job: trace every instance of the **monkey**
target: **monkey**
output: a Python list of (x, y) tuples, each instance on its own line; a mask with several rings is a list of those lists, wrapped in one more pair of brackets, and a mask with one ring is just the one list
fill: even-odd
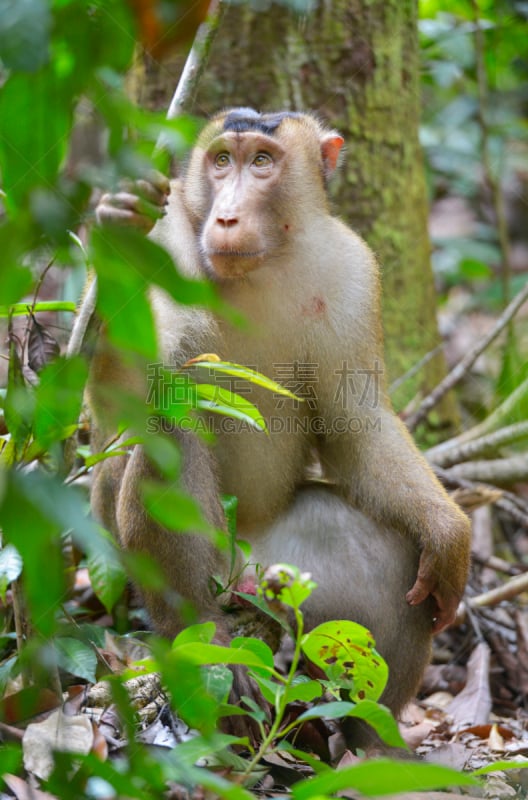
[[(208, 277), (225, 303), (241, 313), (247, 324), (241, 328), (209, 310), (183, 308), (157, 287), (150, 291), (162, 362), (178, 368), (200, 353), (217, 353), (222, 359), (248, 365), (296, 390), (297, 402), (252, 385), (246, 390), (268, 424), (269, 435), (227, 424), (214, 414), (205, 418), (216, 439), (212, 447), (190, 431), (175, 430), (183, 452), (182, 482), (214, 526), (226, 526), (219, 498), (222, 492), (238, 497), (238, 535), (252, 544), (251, 564), (292, 563), (311, 573), (318, 586), (303, 608), (308, 629), (330, 619), (352, 619), (370, 629), (389, 668), (389, 681), (381, 699), (397, 715), (414, 694), (430, 655), (432, 635), (452, 622), (467, 579), (470, 545), (470, 522), (440, 484), (392, 408), (385, 387), (378, 262), (367, 244), (331, 212), (327, 183), (337, 165), (344, 138), (310, 114), (290, 111), (261, 113), (249, 108), (232, 108), (213, 116), (198, 138), (181, 178), (168, 183), (162, 178), (115, 195), (104, 195), (96, 211), (99, 225), (131, 225), (144, 230), (170, 253), (178, 270), (191, 277)], [(149, 517), (140, 502), (139, 483), (156, 472), (138, 444), (130, 455), (98, 464), (91, 498), (96, 515), (117, 535), (125, 548), (149, 552), (163, 567), (174, 593), (192, 602), (203, 618), (216, 621), (219, 642), (230, 638), (225, 616), (209, 589), (210, 576), (225, 569), (221, 556), (205, 538), (187, 533), (176, 536)], [(101, 386), (126, 380), (126, 367), (102, 344), (92, 362), (89, 392), (96, 428), (106, 435), (104, 403), (97, 398)], [(165, 636), (176, 636), (182, 625), (181, 617), (165, 596), (146, 591), (145, 602), (155, 629)], [(317, 481), (306, 479), (315, 452), (323, 476)]]

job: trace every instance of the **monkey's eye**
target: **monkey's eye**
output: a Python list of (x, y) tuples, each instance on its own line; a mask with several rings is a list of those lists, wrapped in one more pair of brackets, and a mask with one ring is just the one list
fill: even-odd
[(264, 152), (260, 152), (254, 157), (253, 163), (256, 167), (261, 168), (269, 166), (273, 163), (273, 159), (268, 153)]
[(223, 169), (230, 165), (230, 159), (228, 153), (222, 152), (217, 154), (214, 160), (214, 163), (217, 168)]

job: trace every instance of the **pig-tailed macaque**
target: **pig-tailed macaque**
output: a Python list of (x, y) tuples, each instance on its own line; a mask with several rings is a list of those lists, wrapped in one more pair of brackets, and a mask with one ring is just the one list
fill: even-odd
[[(297, 402), (249, 384), (235, 387), (257, 405), (268, 423), (269, 435), (231, 424), (216, 415), (205, 421), (217, 436), (213, 448), (193, 434), (176, 432), (183, 450), (182, 482), (214, 526), (225, 525), (219, 495), (224, 493), (238, 496), (238, 535), (252, 544), (252, 564), (292, 563), (311, 574), (319, 586), (306, 603), (305, 616), (309, 628), (327, 620), (348, 618), (369, 627), (391, 671), (382, 700), (397, 714), (414, 693), (429, 656), (432, 633), (452, 623), (468, 571), (470, 534), (468, 519), (442, 488), (390, 406), (385, 390), (377, 263), (366, 243), (330, 213), (326, 182), (336, 165), (343, 138), (306, 113), (260, 113), (241, 107), (214, 116), (197, 141), (182, 179), (166, 185), (162, 181), (142, 187), (142, 200), (130, 192), (105, 196), (96, 211), (100, 224), (131, 224), (148, 230), (154, 223), (144, 214), (145, 200), (163, 214), (149, 235), (168, 249), (182, 273), (209, 277), (223, 299), (247, 319), (245, 328), (233, 325), (207, 311), (181, 308), (157, 288), (151, 292), (159, 339), (160, 361), (177, 367), (201, 353), (215, 353), (225, 360), (247, 365), (283, 383), (301, 399)], [(139, 484), (154, 472), (140, 446), (118, 464), (115, 458), (100, 464), (93, 491), (94, 511), (128, 549), (147, 551), (161, 563), (171, 588), (195, 605), (203, 619), (215, 620), (220, 641), (229, 635), (225, 615), (210, 591), (210, 578), (223, 570), (221, 557), (206, 538), (164, 530), (146, 514), (141, 504)], [(96, 426), (106, 436), (104, 409), (97, 402), (99, 382), (113, 381), (123, 371), (102, 346), (94, 361), (90, 391)], [(155, 629), (168, 636), (176, 635), (183, 623), (165, 596), (146, 593), (145, 601)], [(306, 474), (316, 452), (324, 480), (308, 482)]]

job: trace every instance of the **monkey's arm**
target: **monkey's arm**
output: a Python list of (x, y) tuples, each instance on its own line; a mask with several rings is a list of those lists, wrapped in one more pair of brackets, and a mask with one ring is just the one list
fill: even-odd
[(406, 430), (390, 409), (380, 408), (367, 414), (356, 408), (352, 415), (343, 414), (352, 423), (350, 432), (329, 437), (321, 446), (321, 458), (328, 477), (338, 482), (344, 489), (352, 504), (383, 525), (393, 528), (414, 540), (420, 555), (417, 578), (407, 595), (407, 601), (412, 605), (420, 604), (431, 593), (436, 602), (434, 630), (439, 631), (452, 622), (467, 579), (470, 547), (470, 524), (464, 513), (448, 496), (415, 446)]
[(406, 598), (411, 605), (421, 603), (430, 593), (435, 598), (437, 609), (434, 629), (439, 630), (452, 622), (467, 578), (470, 550), (470, 524), (465, 514), (449, 497), (418, 450), (406, 428), (394, 413), (385, 391), (383, 347), (380, 319), (377, 267), (370, 248), (347, 231), (342, 250), (350, 252), (346, 262), (347, 273), (336, 274), (342, 288), (340, 329), (332, 345), (333, 359), (319, 359), (322, 374), (317, 387), (320, 409), (330, 432), (320, 443), (321, 460), (329, 478), (340, 485), (352, 503), (378, 522), (408, 536), (415, 542), (420, 555), (417, 579)]

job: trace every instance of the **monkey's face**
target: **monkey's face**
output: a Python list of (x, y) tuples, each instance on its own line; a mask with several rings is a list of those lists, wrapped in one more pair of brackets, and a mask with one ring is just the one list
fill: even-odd
[(285, 165), (285, 150), (277, 140), (259, 132), (253, 131), (240, 132), (226, 131), (212, 141), (204, 155), (204, 168), (209, 195), (209, 210), (202, 229), (200, 242), (207, 269), (212, 275), (222, 279), (238, 278), (258, 268), (284, 245), (290, 233), (289, 215), (293, 210), (286, 208), (281, 196), (281, 186)]

